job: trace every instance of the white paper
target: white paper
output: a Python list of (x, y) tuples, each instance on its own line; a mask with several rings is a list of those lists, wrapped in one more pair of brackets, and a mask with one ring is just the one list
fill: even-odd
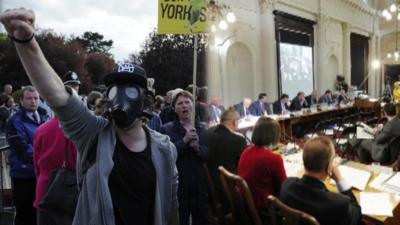
[(386, 181), (386, 184), (395, 186), (400, 187), (400, 173), (396, 173), (395, 175), (390, 178), (390, 179)]
[(325, 135), (334, 135), (334, 130), (332, 129), (329, 129), (325, 130)]
[(304, 168), (302, 158), (302, 151), (300, 151), (300, 152), (286, 156), (284, 158), (284, 165), (287, 177), (301, 177), (304, 171)]
[(383, 190), (385, 188), (382, 186), (385, 181), (393, 174), (389, 173), (380, 173), (373, 181), (369, 183), (369, 186), (375, 189), (379, 190)]
[(378, 192), (379, 193), (371, 192), (360, 192), (360, 205), (362, 210), (362, 214), (364, 215), (368, 215), (383, 216), (393, 217), (393, 213), (392, 211), (393, 207), (391, 203), (390, 202), (390, 196), (388, 193)]
[(384, 187), (390, 189), (394, 190), (398, 192), (400, 192), (400, 173), (395, 173), (393, 176), (386, 180), (383, 184)]
[(367, 184), (371, 175), (371, 173), (367, 171), (350, 167), (348, 166), (340, 165), (339, 168), (340, 171), (345, 180), (353, 187), (358, 189), (359, 190), (364, 191)]
[(363, 128), (359, 127), (357, 127), (357, 139), (374, 139), (374, 136), (369, 133), (366, 132)]

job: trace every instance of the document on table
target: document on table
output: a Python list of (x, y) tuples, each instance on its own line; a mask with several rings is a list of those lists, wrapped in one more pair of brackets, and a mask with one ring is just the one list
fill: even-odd
[(394, 175), (389, 178), (383, 183), (383, 187), (390, 189), (398, 193), (400, 192), (400, 173), (395, 173)]
[(365, 131), (364, 128), (360, 127), (357, 127), (356, 133), (357, 137), (357, 139), (374, 139), (374, 136), (371, 134)]
[(369, 215), (384, 216), (393, 217), (393, 211), (392, 213), (393, 208), (392, 204), (390, 202), (390, 196), (388, 193), (376, 192), (378, 193), (372, 192), (360, 192), (360, 204), (363, 216), (364, 215)]
[(369, 183), (369, 186), (375, 189), (380, 190), (384, 190), (384, 189), (383, 185), (386, 180), (394, 174), (390, 173), (380, 173), (373, 181)]
[(362, 122), (361, 121), (360, 126), (363, 127), (364, 131), (368, 133), (373, 135), (375, 133), (373, 128)]
[(371, 176), (371, 172), (343, 165), (340, 165), (339, 168), (340, 171), (345, 180), (353, 187), (359, 190), (364, 191), (367, 184)]
[(289, 177), (301, 177), (304, 171), (304, 168), (302, 158), (302, 153), (301, 151), (299, 152), (294, 154), (288, 155), (284, 157), (284, 167), (288, 178)]

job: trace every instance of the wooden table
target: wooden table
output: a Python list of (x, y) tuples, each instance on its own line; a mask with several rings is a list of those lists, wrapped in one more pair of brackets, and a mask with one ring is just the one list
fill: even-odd
[[(312, 124), (321, 121), (329, 120), (334, 119), (345, 114), (349, 114), (355, 110), (355, 106), (344, 106), (340, 107), (334, 107), (328, 108), (318, 111), (310, 112), (312, 111), (305, 111), (301, 113), (299, 112), (294, 112), (289, 115), (269, 115), (268, 117), (275, 119), (279, 122), (281, 128), (282, 138), (285, 139), (289, 136), (290, 140), (293, 136), (292, 129), (294, 125), (305, 123)], [(239, 126), (239, 132), (246, 134), (247, 131), (252, 130), (258, 118), (256, 117), (249, 117), (240, 121)]]
[(382, 117), (381, 116), (381, 102), (377, 101), (371, 101), (367, 99), (355, 98), (355, 106), (359, 109), (360, 109), (364, 111), (375, 112), (375, 116), (378, 118)]
[[(371, 101), (363, 99), (356, 98), (353, 105), (347, 105), (336, 107), (323, 107), (318, 110), (305, 109), (303, 112), (291, 112), (290, 115), (269, 115), (268, 117), (275, 119), (279, 122), (281, 128), (282, 140), (287, 138), (292, 139), (293, 137), (293, 126), (300, 124), (305, 124), (308, 126), (312, 126), (319, 121), (325, 121), (335, 119), (344, 115), (349, 115), (355, 112), (365, 111), (374, 112), (379, 119), (381, 115), (381, 106), (379, 101)], [(246, 119), (242, 119), (239, 125), (239, 132), (246, 134), (247, 131), (252, 130), (258, 118), (256, 117), (251, 117)]]
[(330, 108), (323, 110), (315, 112), (309, 112), (307, 111), (302, 114), (296, 115), (289, 118), (278, 119), (279, 123), (280, 123), (282, 132), (287, 136), (291, 138), (293, 137), (293, 128), (295, 125), (302, 124), (309, 124), (313, 126), (313, 125), (319, 121), (324, 121), (331, 120), (346, 114), (350, 114), (355, 110), (355, 106), (343, 106), (345, 107)]

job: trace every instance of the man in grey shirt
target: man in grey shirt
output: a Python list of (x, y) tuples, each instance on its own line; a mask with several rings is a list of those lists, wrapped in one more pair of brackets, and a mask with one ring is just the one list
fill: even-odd
[[(130, 171), (123, 170), (131, 164), (117, 160), (125, 157), (117, 157), (125, 153), (136, 160), (140, 158), (147, 160), (145, 165), (152, 174), (154, 179), (146, 181), (151, 187), (150, 191), (146, 189), (146, 195), (153, 199), (153, 204), (148, 204), (146, 214), (152, 218), (136, 218), (144, 221), (143, 224), (166, 225), (172, 225), (179, 224), (177, 196), (177, 186), (178, 178), (175, 164), (177, 156), (176, 149), (167, 136), (152, 131), (142, 124), (141, 118), (144, 114), (144, 103), (148, 93), (146, 75), (143, 69), (135, 65), (125, 64), (121, 65), (112, 73), (105, 76), (105, 82), (108, 87), (107, 96), (110, 101), (110, 119), (98, 117), (91, 113), (74, 92), (64, 86), (61, 80), (48, 63), (34, 37), (34, 26), (35, 18), (34, 11), (21, 8), (7, 11), (0, 15), (0, 19), (7, 31), (10, 39), (14, 41), (19, 56), (30, 79), (33, 84), (59, 117), (65, 132), (70, 139), (74, 141), (79, 151), (77, 169), (78, 180), (81, 185), (80, 194), (73, 225), (93, 225), (136, 224), (137, 221), (126, 220), (132, 216), (126, 213), (127, 204), (121, 196), (118, 197), (119, 201), (115, 201), (114, 196), (117, 196), (112, 190), (124, 187), (134, 187), (132, 180), (125, 180), (121, 178), (122, 174), (131, 176)], [(111, 179), (117, 168), (118, 179)], [(141, 183), (140, 177), (136, 177), (135, 184)], [(127, 194), (139, 195), (128, 189)], [(150, 199), (145, 199), (146, 205)], [(140, 189), (145, 190), (146, 186)]]

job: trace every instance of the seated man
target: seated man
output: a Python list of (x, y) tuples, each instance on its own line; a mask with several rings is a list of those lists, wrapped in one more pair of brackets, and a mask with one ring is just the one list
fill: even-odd
[(313, 90), (311, 94), (305, 97), (305, 98), (307, 102), (309, 108), (310, 106), (318, 104), (319, 96), (319, 91), (317, 90)]
[(272, 112), (267, 101), (267, 94), (265, 93), (260, 93), (258, 97), (258, 100), (253, 102), (250, 108), (251, 114), (257, 116), (262, 116), (266, 114), (271, 114)]
[(273, 113), (276, 114), (284, 114), (288, 113), (289, 109), (289, 105), (288, 107), (287, 103), (289, 99), (289, 96), (286, 94), (282, 94), (279, 100), (275, 101), (273, 104)]
[(332, 98), (332, 94), (331, 89), (330, 91), (329, 89), (325, 91), (324, 95), (323, 95), (319, 98), (319, 102), (317, 103), (325, 103), (329, 105), (331, 105), (333, 102)]
[(303, 108), (307, 108), (308, 106), (307, 101), (306, 101), (304, 92), (298, 92), (297, 96), (294, 98), (293, 99), (290, 105), (290, 110), (293, 111), (299, 111)]
[(346, 104), (350, 102), (351, 100), (348, 95), (346, 89), (342, 88), (340, 91), (340, 94), (337, 96), (336, 103), (338, 105), (342, 104)]
[(223, 104), (222, 106), (222, 101), (220, 96), (214, 96), (211, 101), (211, 103), (209, 106), (209, 122), (210, 126), (220, 123), (221, 117), (221, 115), (224, 111), (225, 110)]
[(249, 98), (244, 98), (243, 101), (235, 105), (234, 108), (239, 112), (240, 116), (240, 118), (243, 118), (247, 116), (251, 115), (250, 107), (252, 103), (252, 100)]
[[(361, 208), (352, 192), (350, 187), (343, 178), (338, 168), (338, 163), (334, 161), (335, 154), (334, 147), (329, 138), (325, 137), (319, 137), (306, 142), (303, 153), (303, 161), (305, 169), (304, 175), (301, 179), (297, 178), (288, 178), (282, 185), (280, 196), (281, 200), (290, 207), (301, 210), (315, 217), (320, 224), (325, 225), (350, 225), (361, 224)], [(336, 183), (340, 193), (329, 192), (323, 182), (328, 176), (333, 179)]]
[(214, 183), (217, 194), (223, 205), (224, 209), (229, 207), (228, 201), (222, 187), (219, 177), (218, 167), (223, 166), (229, 171), (236, 173), (239, 160), (241, 154), (246, 147), (246, 140), (242, 134), (236, 132), (238, 129), (238, 122), (240, 118), (239, 113), (234, 108), (230, 108), (223, 112), (221, 118), (221, 123), (216, 126), (209, 129), (208, 132), (208, 146), (209, 152), (207, 164), (211, 178)]
[(384, 115), (388, 118), (388, 122), (383, 126), (382, 124), (378, 124), (376, 128), (374, 128), (375, 134), (375, 138), (372, 140), (363, 140), (360, 145), (357, 153), (358, 157), (361, 162), (369, 162), (372, 157), (373, 161), (384, 163), (390, 160), (390, 156), (389, 145), (392, 140), (400, 135), (400, 120), (396, 113), (396, 105), (389, 103), (384, 106)]

